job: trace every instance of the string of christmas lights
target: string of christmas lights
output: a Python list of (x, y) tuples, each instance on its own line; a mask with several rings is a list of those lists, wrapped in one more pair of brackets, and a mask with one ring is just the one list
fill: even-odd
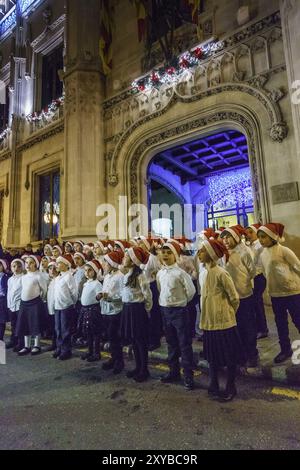
[(208, 178), (209, 195), (211, 200), (211, 205), (215, 206), (216, 204), (222, 208), (227, 208), (234, 207), (238, 204), (239, 206), (246, 205), (244, 206), (253, 205), (253, 197), (251, 176), (249, 168), (246, 168), (213, 176)]
[(55, 100), (53, 100), (51, 104), (40, 112), (35, 112), (30, 114), (26, 116), (27, 121), (31, 122), (35, 122), (44, 120), (48, 120), (52, 118), (59, 108), (64, 105), (65, 96), (63, 94), (63, 96)]
[(142, 92), (150, 90), (153, 88), (158, 88), (164, 84), (174, 84), (178, 82), (181, 76), (186, 70), (191, 69), (199, 65), (200, 63), (214, 54), (223, 47), (223, 43), (219, 41), (213, 41), (204, 45), (200, 45), (193, 49), (185, 52), (178, 57), (174, 58), (171, 64), (165, 65), (154, 69), (148, 74), (133, 81), (131, 87), (134, 92)]

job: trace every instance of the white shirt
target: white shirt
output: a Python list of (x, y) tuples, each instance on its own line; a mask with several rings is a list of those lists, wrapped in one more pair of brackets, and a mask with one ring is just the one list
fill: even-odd
[(64, 310), (76, 304), (78, 297), (78, 291), (74, 277), (69, 270), (60, 274), (56, 279), (55, 283), (55, 287), (54, 302), (55, 310)]
[(199, 274), (199, 280), (201, 288), (201, 317), (200, 328), (207, 331), (228, 329), (236, 326), (236, 315), (235, 315), (239, 305), (239, 296), (235, 288), (232, 278), (224, 269), (217, 265), (212, 267), (208, 264)]
[(233, 280), (236, 289), (239, 295), (240, 299), (244, 299), (250, 297), (253, 293), (253, 285), (252, 281), (256, 275), (256, 270), (253, 259), (252, 254), (249, 248), (243, 243), (239, 243), (233, 250), (229, 250), (230, 257), (228, 262), (224, 266), (226, 270), (231, 276)]
[(156, 279), (156, 275), (158, 271), (162, 268), (162, 265), (159, 260), (158, 257), (150, 253), (149, 259), (147, 264), (143, 271), (145, 275), (148, 282), (154, 282)]
[(98, 280), (88, 279), (86, 283), (84, 284), (81, 296), (81, 302), (82, 306), (87, 306), (94, 305), (99, 303), (96, 298), (97, 295), (102, 292), (102, 285)]
[(263, 267), (261, 259), (261, 255), (263, 250), (263, 248), (259, 241), (260, 240), (256, 240), (248, 246), (251, 251), (256, 269), (256, 276), (257, 276), (263, 273)]
[(277, 244), (272, 247), (264, 249), (261, 255), (261, 260), (263, 265), (264, 273), (266, 277), (268, 290), (271, 297), (283, 297), (300, 294), (300, 261), (292, 250), (279, 244)]
[(123, 303), (145, 303), (145, 308), (148, 313), (152, 309), (153, 303), (152, 294), (149, 283), (146, 278), (145, 274), (141, 273), (136, 280), (136, 286), (134, 287), (127, 286), (128, 279), (132, 273), (133, 269), (129, 269), (131, 270), (123, 277), (122, 300)]
[(22, 286), (21, 301), (30, 301), (40, 296), (43, 300), (46, 298), (47, 290), (47, 283), (44, 278), (38, 270), (34, 272), (29, 272), (21, 277)]
[(194, 285), (190, 276), (176, 264), (169, 266), (164, 266), (161, 271), (157, 274), (157, 286), (160, 293), (159, 300), (159, 305), (163, 307), (185, 307), (193, 298), (196, 292)]
[(7, 306), (10, 311), (15, 312), (19, 311), (20, 307), (21, 300), (22, 284), (22, 278), (24, 275), (23, 273), (21, 274), (14, 275), (8, 279), (7, 303)]
[(124, 275), (119, 271), (115, 271), (117, 272), (112, 272), (105, 275), (103, 285), (103, 293), (108, 293), (108, 300), (101, 299), (100, 303), (101, 307), (101, 313), (104, 315), (114, 315), (119, 314), (122, 310), (123, 306), (122, 299), (122, 292), (124, 279)]
[(84, 266), (82, 267), (77, 267), (75, 271), (73, 272), (73, 276), (75, 280), (77, 288), (78, 294), (78, 299), (76, 300), (80, 300), (83, 288), (84, 285), (87, 279), (86, 280), (85, 272), (85, 268)]
[(48, 311), (49, 315), (54, 315), (55, 313), (55, 284), (56, 278), (53, 278), (50, 282), (49, 287), (48, 285), (47, 301)]

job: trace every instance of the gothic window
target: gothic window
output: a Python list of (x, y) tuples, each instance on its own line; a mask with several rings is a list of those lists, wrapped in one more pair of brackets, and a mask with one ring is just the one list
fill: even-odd
[(62, 96), (63, 90), (63, 84), (59, 77), (58, 71), (63, 69), (63, 47), (62, 45), (57, 48), (47, 55), (43, 56), (42, 71), (42, 109), (44, 109), (54, 100)]
[(49, 173), (39, 176), (39, 182), (38, 186), (39, 194), (39, 240), (43, 240), (46, 238), (56, 238), (59, 236), (60, 228), (60, 174), (59, 170), (55, 170)]

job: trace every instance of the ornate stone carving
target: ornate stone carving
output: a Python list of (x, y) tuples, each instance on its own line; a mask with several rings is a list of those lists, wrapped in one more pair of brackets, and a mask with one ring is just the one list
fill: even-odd
[(110, 185), (114, 187), (118, 185), (118, 183), (119, 179), (117, 174), (109, 174), (108, 179), (109, 186)]
[(287, 137), (288, 133), (288, 127), (286, 123), (284, 122), (276, 122), (278, 123), (274, 123), (270, 131), (270, 135), (273, 141), (280, 143)]
[(267, 82), (268, 82), (269, 78), (267, 74), (262, 74), (257, 76), (256, 76), (249, 80), (248, 83), (252, 86), (259, 89), (262, 89)]
[(269, 92), (268, 93), (269, 98), (275, 103), (279, 102), (286, 94), (284, 90), (280, 89), (274, 89)]

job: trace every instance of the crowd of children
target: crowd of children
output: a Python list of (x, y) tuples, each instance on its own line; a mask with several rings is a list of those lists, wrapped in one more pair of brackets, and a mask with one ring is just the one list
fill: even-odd
[[(264, 225), (256, 224), (244, 228), (239, 225), (218, 230), (206, 229), (201, 233), (195, 251), (188, 240), (137, 237), (129, 242), (104, 240), (86, 244), (79, 240), (59, 245), (57, 240), (46, 242), (37, 255), (29, 245), (23, 253), (1, 253), (0, 266), (0, 341), (4, 338), (6, 322), (11, 322), (11, 337), (6, 346), (21, 356), (41, 354), (40, 336), (47, 334), (53, 342), (47, 351), (53, 351), (53, 358), (63, 361), (71, 358), (73, 345), (86, 344), (87, 350), (80, 359), (92, 362), (101, 360), (101, 343), (109, 343), (110, 359), (102, 364), (103, 369), (119, 375), (124, 369), (123, 346), (130, 345), (134, 354), (135, 368), (127, 373), (127, 377), (142, 383), (149, 378), (148, 351), (161, 347), (161, 336), (165, 336), (168, 347), (169, 372), (160, 379), (164, 383), (180, 382), (182, 366), (184, 386), (188, 391), (194, 388), (193, 372), (194, 366), (192, 339), (199, 326), (203, 334), (203, 356), (209, 362), (210, 374), (209, 396), (224, 402), (232, 400), (236, 394), (235, 378), (238, 366), (257, 367), (259, 359), (256, 341), (269, 335), (264, 308), (263, 294), (267, 286), (270, 295), (279, 337), (281, 351), (274, 359), (275, 363), (281, 363), (292, 356), (288, 325), (288, 312), (300, 333), (300, 261), (291, 250), (281, 245), (284, 227), (276, 222)], [(221, 391), (219, 384), (219, 371), (226, 367), (227, 379), (225, 390)], [(200, 319), (195, 307), (199, 302), (200, 295)]]

